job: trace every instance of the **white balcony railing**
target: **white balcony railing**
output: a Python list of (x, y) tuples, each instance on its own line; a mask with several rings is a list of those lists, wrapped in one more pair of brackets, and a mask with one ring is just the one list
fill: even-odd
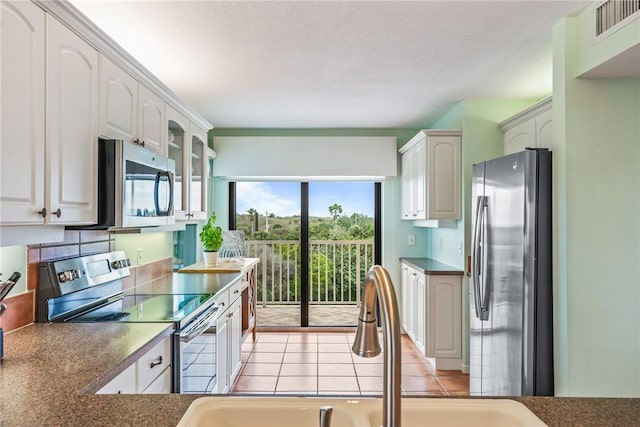
[[(361, 289), (366, 273), (373, 263), (373, 240), (313, 240), (309, 242), (310, 304), (335, 304), (360, 305)], [(300, 241), (279, 240), (253, 241), (247, 240), (245, 244), (246, 257), (261, 258), (258, 270), (258, 288), (257, 303), (263, 306), (270, 304), (300, 304)]]

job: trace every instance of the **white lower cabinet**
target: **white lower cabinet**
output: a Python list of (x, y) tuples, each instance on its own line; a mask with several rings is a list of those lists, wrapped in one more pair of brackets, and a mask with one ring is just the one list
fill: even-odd
[(230, 334), (229, 338), (230, 344), (229, 355), (230, 377), (230, 385), (232, 385), (235, 378), (238, 374), (242, 365), (241, 355), (242, 333), (242, 302), (240, 297), (230, 306)]
[[(223, 312), (218, 318), (216, 325), (217, 352), (216, 356), (217, 382), (216, 392), (221, 394), (228, 393), (241, 367), (242, 320), (242, 301), (240, 297), (240, 293), (234, 293), (236, 286), (233, 286), (228, 293), (227, 299), (231, 303), (224, 306), (229, 308)], [(239, 282), (237, 286), (242, 285)]]
[(143, 392), (171, 366), (171, 341), (167, 338), (151, 350), (138, 359), (136, 363), (137, 375), (137, 389), (139, 393)]
[(171, 342), (169, 336), (160, 343), (144, 354), (136, 361), (98, 391), (97, 394), (127, 394), (150, 393), (158, 394), (171, 392)]
[(214, 392), (221, 394), (228, 393), (239, 372), (242, 365), (242, 355), (241, 351), (242, 341), (242, 300), (240, 290), (242, 283), (238, 282), (227, 291), (216, 296), (216, 303), (221, 306), (220, 310), (222, 310), (216, 321), (216, 340), (217, 344), (216, 353), (216, 374), (217, 384)]
[(430, 361), (437, 370), (461, 370), (461, 276), (437, 275), (426, 274), (402, 263), (402, 324), (405, 331), (417, 347)]
[(229, 320), (226, 313), (224, 313), (217, 319), (216, 326), (216, 338), (217, 342), (216, 355), (216, 373), (217, 383), (215, 392), (221, 394), (228, 393), (230, 384), (229, 377), (229, 351), (228, 347), (229, 337)]
[(151, 383), (142, 393), (145, 394), (167, 394), (171, 393), (172, 385), (171, 379), (172, 377), (171, 369), (166, 368), (160, 376)]
[(130, 366), (99, 390), (96, 394), (136, 394), (136, 363)]

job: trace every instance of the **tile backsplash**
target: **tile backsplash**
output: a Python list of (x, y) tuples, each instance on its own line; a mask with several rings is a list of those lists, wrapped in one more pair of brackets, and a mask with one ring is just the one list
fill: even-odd
[[(27, 283), (26, 292), (9, 297), (4, 300), (8, 308), (0, 319), (0, 326), (6, 332), (34, 323), (37, 298), (36, 293), (38, 278), (38, 267), (40, 262), (53, 261), (65, 258), (101, 253), (115, 250), (115, 234), (108, 231), (96, 230), (66, 230), (63, 242), (31, 245), (26, 246), (27, 256)], [(168, 258), (131, 268), (131, 276), (124, 281), (125, 288), (133, 287), (137, 283), (143, 283), (152, 279), (172, 272), (172, 258)]]

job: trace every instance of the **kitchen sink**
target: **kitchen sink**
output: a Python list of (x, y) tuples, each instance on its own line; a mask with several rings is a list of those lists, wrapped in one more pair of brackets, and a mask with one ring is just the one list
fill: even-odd
[(332, 416), (332, 426), (355, 427), (362, 424), (357, 424), (353, 420), (351, 407), (356, 407), (359, 400), (300, 398), (282, 398), (204, 397), (196, 400), (191, 404), (178, 424), (178, 427), (294, 427), (317, 426), (319, 421), (319, 411), (321, 406), (330, 404), (334, 408)]
[[(333, 406), (332, 427), (379, 427), (382, 422), (382, 399), (336, 399), (293, 397), (289, 398), (281, 397), (250, 398), (246, 397), (204, 397), (193, 402), (179, 422), (178, 427), (193, 427), (197, 426), (218, 427), (271, 427), (318, 426), (320, 407), (328, 405)], [(543, 422), (521, 403), (511, 400), (501, 399), (403, 398), (402, 403), (402, 427), (418, 426), (422, 427), (431, 426), (510, 426), (546, 426)]]

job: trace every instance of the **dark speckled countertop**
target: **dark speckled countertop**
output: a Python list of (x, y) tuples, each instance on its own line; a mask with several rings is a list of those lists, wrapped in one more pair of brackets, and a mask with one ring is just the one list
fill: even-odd
[[(170, 331), (160, 324), (133, 324), (101, 323), (97, 324), (34, 324), (5, 335), (5, 357), (0, 365), (0, 426), (119, 426), (128, 425), (161, 427), (175, 426), (189, 406), (200, 395), (95, 395), (87, 391), (97, 389), (116, 375), (136, 358), (165, 337)], [(623, 426), (640, 425), (640, 399), (582, 398), (558, 398), (530, 397), (516, 399), (531, 409), (538, 417), (551, 426)]]
[(426, 274), (431, 275), (463, 275), (464, 271), (455, 267), (445, 264), (429, 258), (406, 258), (402, 257), (399, 261), (417, 270), (422, 271)]

